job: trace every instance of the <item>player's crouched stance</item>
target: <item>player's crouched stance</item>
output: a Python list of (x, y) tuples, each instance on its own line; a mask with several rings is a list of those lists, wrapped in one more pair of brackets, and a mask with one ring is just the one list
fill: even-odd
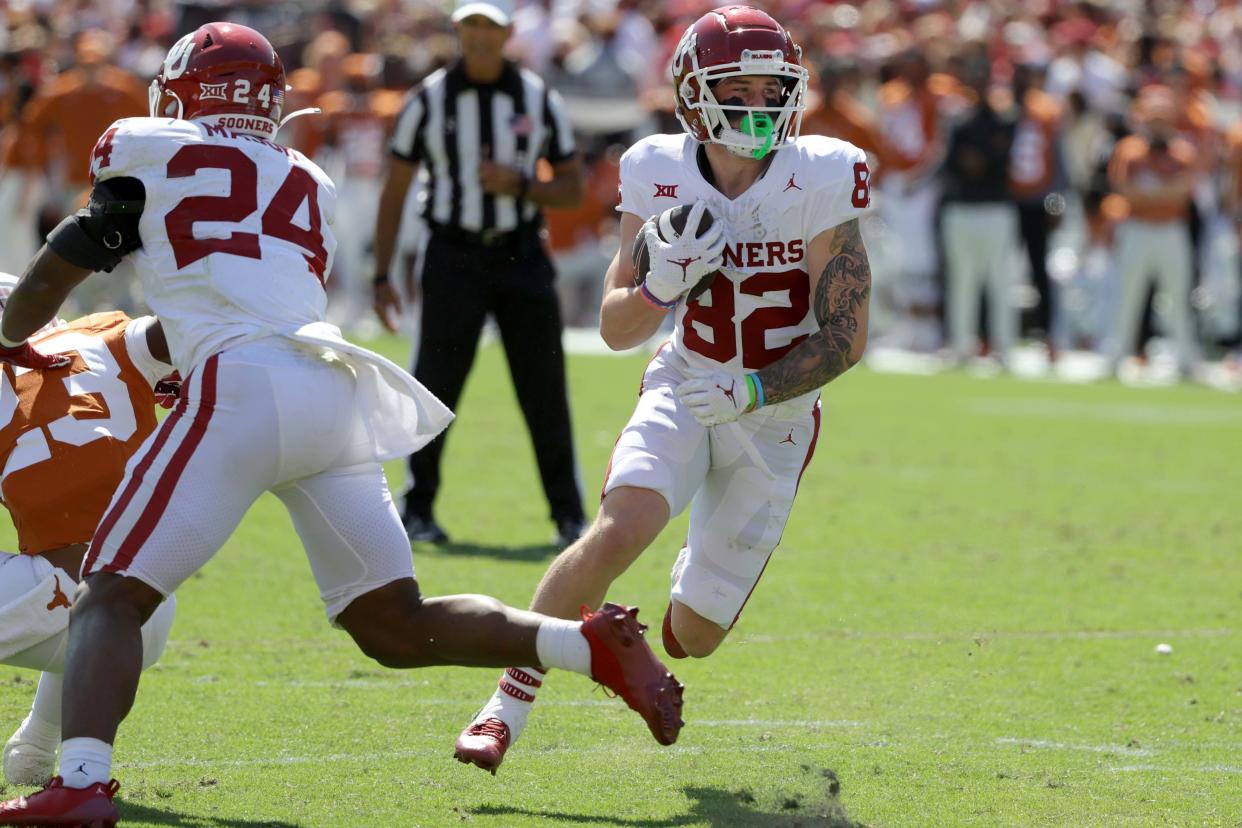
[(218, 552), (255, 499), (268, 490), (282, 500), (306, 551), (330, 621), (348, 632), (364, 653), (389, 667), (539, 663), (589, 675), (624, 698), (663, 745), (675, 742), (681, 726), (681, 687), (647, 645), (633, 610), (610, 603), (574, 622), (516, 610), (484, 595), (423, 598), (414, 577), (409, 543), (388, 489), (381, 462), (417, 451), (446, 427), (453, 414), (404, 371), (378, 355), (351, 344), (325, 322), (325, 283), (334, 251), (335, 188), (330, 179), (302, 154), (270, 141), (282, 120), (285, 71), (267, 38), (244, 26), (212, 22), (174, 43), (152, 88), (152, 117), (124, 119), (103, 133), (92, 154), (93, 207), (61, 224), (30, 265), (0, 318), (0, 333), (14, 352), (27, 353), (26, 338), (52, 317), (73, 287), (93, 272), (130, 255), (143, 282), (144, 296), (165, 328), (172, 360), (185, 378), (177, 407), (136, 453), (90, 544), (68, 638), (60, 774), (42, 792), (0, 804), (0, 825), (112, 825), (118, 819), (111, 776), (112, 742), (134, 699), (142, 662), (139, 629), (167, 596)]
[[(807, 79), (798, 48), (778, 22), (757, 9), (734, 5), (707, 13), (686, 31), (673, 57), (673, 82), (684, 135), (656, 135), (639, 142), (621, 159), (621, 248), (607, 271), (600, 334), (615, 349), (634, 347), (653, 335), (670, 309), (677, 315), (673, 336), (654, 357), (642, 380), (637, 408), (617, 441), (606, 476), (600, 513), (584, 537), (555, 560), (536, 591), (531, 609), (563, 617), (581, 603), (599, 601), (614, 580), (656, 539), (672, 515), (691, 509), (688, 537), (672, 569), (671, 600), (662, 631), (666, 650), (675, 657), (706, 656), (719, 646), (738, 617), (784, 531), (802, 471), (812, 456), (820, 425), (819, 389), (859, 361), (866, 343), (870, 273), (856, 219), (869, 204), (869, 174), (864, 154), (850, 144), (824, 137), (797, 137)], [(543, 665), (510, 668), (500, 679), (500, 686), (456, 742), (456, 758), (494, 772), (523, 726), (544, 676)], [(680, 234), (672, 221), (693, 203)], [(646, 255), (629, 255), (640, 232)], [(702, 203), (717, 224), (701, 226)], [(635, 274), (633, 262), (649, 260), (648, 272)], [(711, 278), (710, 285), (699, 297), (699, 282)]]
[[(36, 332), (26, 346), (16, 349), (0, 346), (0, 360), (5, 363), (0, 382), (0, 410), (9, 417), (0, 427), (0, 493), (17, 529), (20, 554), (0, 554), (0, 663), (42, 671), (31, 712), (2, 749), (5, 781), (20, 785), (44, 784), (51, 779), (61, 735), (61, 693), (70, 611), (85, 550), (131, 456), (156, 427), (154, 388), (173, 389), (164, 334), (153, 316), (132, 320), (118, 312), (96, 314), (68, 323), (58, 319)], [(143, 626), (143, 668), (153, 664), (164, 650), (175, 610), (175, 600), (171, 595)], [(0, 310), (18, 280), (0, 272)]]

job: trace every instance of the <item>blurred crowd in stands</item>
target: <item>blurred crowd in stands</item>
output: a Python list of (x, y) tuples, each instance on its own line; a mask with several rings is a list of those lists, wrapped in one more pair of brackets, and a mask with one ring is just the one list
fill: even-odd
[[(1237, 243), (1242, 203), (1242, 4), (1234, 0), (754, 0), (790, 28), (812, 73), (812, 96), (801, 131), (839, 136), (866, 149), (873, 159), (874, 209), (863, 225), (874, 272), (873, 345), (944, 354), (955, 361), (991, 356), (1001, 367), (1016, 342), (1035, 343), (1051, 359), (1068, 350), (1095, 350), (1115, 366), (1138, 356), (1154, 338), (1184, 376), (1203, 359), (1237, 358), (1242, 324)], [(454, 57), (455, 42), (444, 4), (427, 0), (173, 3), (168, 0), (10, 0), (0, 5), (0, 270), (19, 273), (48, 228), (84, 197), (89, 149), (115, 117), (147, 114), (146, 86), (174, 39), (209, 19), (229, 18), (264, 31), (283, 55), (292, 86), (286, 110), (319, 105), (322, 116), (294, 120), (280, 138), (317, 158), (341, 188), (335, 315), (347, 327), (369, 324), (370, 239), (390, 129), (409, 87)], [(615, 249), (617, 168), (620, 155), (633, 140), (655, 131), (678, 131), (668, 73), (669, 56), (686, 25), (716, 4), (693, 0), (518, 0), (509, 52), (547, 78), (566, 99), (589, 171), (587, 199), (575, 210), (549, 211), (549, 243), (558, 264), (567, 323), (594, 325), (603, 270)], [(409, 268), (418, 260), (419, 228), (411, 222), (398, 255)]]

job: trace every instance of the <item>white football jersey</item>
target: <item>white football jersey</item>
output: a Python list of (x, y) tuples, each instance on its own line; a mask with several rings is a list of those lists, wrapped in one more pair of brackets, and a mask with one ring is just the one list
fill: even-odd
[(672, 347), (694, 368), (722, 368), (739, 373), (757, 371), (778, 359), (819, 328), (811, 304), (807, 254), (811, 241), (825, 230), (859, 217), (869, 205), (870, 176), (863, 151), (844, 141), (822, 136), (801, 136), (793, 146), (777, 151), (765, 174), (737, 199), (728, 199), (702, 176), (697, 159), (698, 143), (688, 135), (668, 134), (650, 136), (631, 147), (621, 159), (619, 210), (646, 219), (676, 205), (704, 200), (713, 215), (724, 222), (727, 242), (722, 269), (709, 290), (693, 302), (678, 303)]
[(275, 334), (285, 334), (326, 317), (325, 283), (337, 242), (332, 232), (336, 198), (335, 187), (326, 174), (302, 154), (268, 140), (193, 121), (158, 118), (128, 118), (117, 121), (99, 139), (90, 157), (93, 182), (124, 176), (140, 179), (145, 188), (145, 206), (139, 226), (143, 246), (131, 255), (142, 280), (146, 303), (161, 318), (175, 365), (184, 374), (224, 347)]

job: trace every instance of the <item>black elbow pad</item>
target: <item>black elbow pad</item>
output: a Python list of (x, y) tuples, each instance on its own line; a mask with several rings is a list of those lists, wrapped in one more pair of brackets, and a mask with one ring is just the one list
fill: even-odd
[(61, 222), (47, 237), (47, 245), (62, 258), (76, 266), (96, 271), (112, 271), (125, 255), (143, 246), (139, 231), (139, 221), (145, 205), (145, 188), (140, 180), (130, 177), (119, 177), (96, 183), (87, 206)]

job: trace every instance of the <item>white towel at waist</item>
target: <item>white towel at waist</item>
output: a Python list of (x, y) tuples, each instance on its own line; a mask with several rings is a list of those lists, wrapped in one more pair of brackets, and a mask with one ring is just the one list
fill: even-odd
[(370, 439), (376, 459), (382, 461), (404, 457), (422, 448), (446, 428), (453, 418), (453, 412), (404, 369), (380, 355), (346, 340), (337, 327), (325, 322), (307, 324), (287, 336), (291, 339), (302, 344), (332, 350), (355, 371), (357, 405)]

